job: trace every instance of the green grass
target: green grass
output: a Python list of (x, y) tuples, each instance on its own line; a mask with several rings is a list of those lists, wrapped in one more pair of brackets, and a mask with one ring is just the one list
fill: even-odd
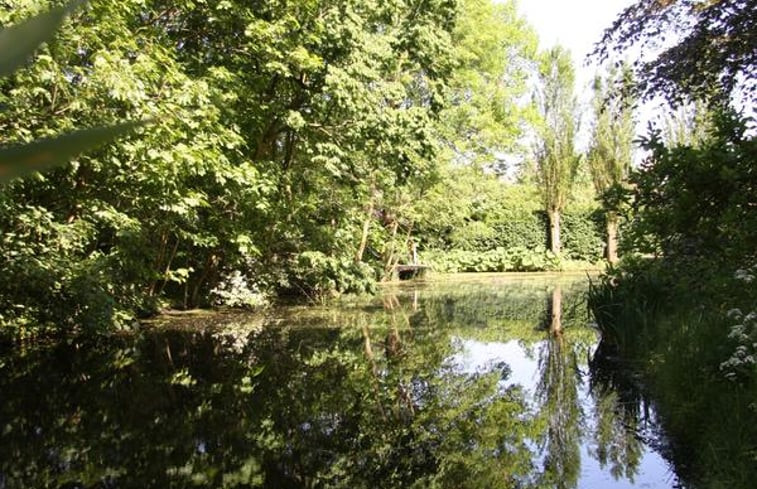
[(728, 308), (750, 303), (750, 290), (725, 274), (698, 275), (698, 282), (691, 282), (693, 277), (684, 273), (672, 274), (658, 263), (651, 261), (628, 266), (594, 283), (589, 293), (589, 304), (605, 342), (629, 365), (637, 365), (645, 388), (656, 406), (660, 420), (671, 441), (671, 455), (679, 473), (696, 488), (752, 488), (757, 471), (757, 368), (746, 369), (738, 378), (728, 379), (720, 366), (734, 350), (734, 344), (727, 336), (734, 321), (726, 315)]

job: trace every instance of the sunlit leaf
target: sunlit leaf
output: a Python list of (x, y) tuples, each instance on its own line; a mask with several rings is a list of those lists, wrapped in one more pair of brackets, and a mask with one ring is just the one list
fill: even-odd
[(8, 76), (25, 63), (40, 46), (51, 38), (62, 23), (65, 17), (83, 2), (83, 0), (73, 0), (63, 6), (57, 7), (12, 26), (0, 30), (0, 77)]
[(79, 130), (59, 136), (37, 140), (30, 143), (0, 148), (0, 182), (65, 163), (73, 157), (85, 151), (93, 149), (123, 135), (144, 124), (144, 122), (129, 122), (107, 127), (99, 127)]

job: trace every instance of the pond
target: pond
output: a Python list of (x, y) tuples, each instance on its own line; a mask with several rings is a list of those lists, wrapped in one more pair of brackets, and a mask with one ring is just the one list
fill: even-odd
[(143, 328), (141, 332), (13, 350), (0, 356), (0, 488), (59, 487), (161, 487), (381, 488), (418, 487), (463, 488), (673, 488), (680, 484), (663, 455), (666, 445), (652, 407), (633, 386), (633, 379), (601, 360), (585, 306), (586, 276), (497, 275), (386, 287), (378, 297), (346, 301), (331, 307), (277, 309), (264, 317), (239, 314), (219, 314), (179, 319)]

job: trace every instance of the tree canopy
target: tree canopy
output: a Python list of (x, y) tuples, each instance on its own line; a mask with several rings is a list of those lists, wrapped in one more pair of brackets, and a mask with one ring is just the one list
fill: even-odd
[[(211, 305), (217, 292), (229, 299), (232, 288), (248, 299), (294, 295), (316, 300), (335, 292), (365, 292), (403, 257), (416, 227), (435, 219), (436, 211), (422, 205), (423, 197), (448, 174), (445, 166), (462, 161), (489, 164), (501, 152), (514, 149), (522, 131), (522, 111), (517, 102), (526, 90), (527, 62), (534, 56), (536, 37), (511, 3), (494, 4), (486, 0), (439, 0), (418, 3), (351, 0), (179, 2), (160, 0), (103, 0), (85, 3), (25, 67), (0, 82), (2, 144), (7, 146), (45, 138), (82, 127), (104, 126), (126, 120), (153, 120), (150, 127), (135, 136), (73, 158), (71, 164), (11, 181), (0, 189), (0, 265), (7, 277), (0, 286), (1, 322), (19, 328), (26, 324), (105, 325), (166, 308)], [(1, 24), (15, 24), (51, 7), (45, 0), (20, 0), (0, 9)]]
[(604, 35), (593, 54), (604, 59), (637, 45), (643, 51), (660, 52), (656, 56), (640, 61), (636, 67), (640, 91), (646, 99), (661, 94), (677, 104), (688, 98), (707, 98), (715, 96), (726, 100), (739, 89), (750, 103), (755, 102), (757, 71), (757, 51), (754, 47), (757, 43), (757, 0), (637, 0), (634, 4), (626, 8)]

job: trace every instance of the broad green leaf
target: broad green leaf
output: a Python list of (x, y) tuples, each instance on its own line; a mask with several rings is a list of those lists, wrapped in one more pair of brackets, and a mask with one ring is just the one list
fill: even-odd
[(67, 14), (83, 3), (83, 0), (72, 0), (63, 6), (57, 7), (12, 26), (0, 29), (0, 77), (5, 77), (11, 74), (26, 62), (40, 46), (51, 38), (62, 23)]
[(0, 148), (0, 183), (19, 176), (65, 163), (73, 157), (85, 151), (93, 149), (123, 135), (144, 124), (144, 122), (129, 122), (107, 127), (98, 127), (80, 130), (59, 136), (37, 140), (29, 143)]

